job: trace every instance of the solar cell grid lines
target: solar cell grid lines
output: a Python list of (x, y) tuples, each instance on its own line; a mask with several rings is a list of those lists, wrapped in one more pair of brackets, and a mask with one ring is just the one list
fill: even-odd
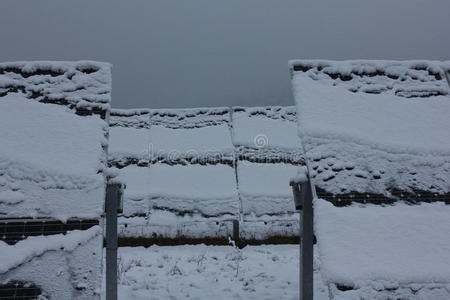
[(12, 281), (5, 284), (0, 284), (0, 299), (7, 300), (37, 300), (42, 293), (41, 289), (33, 284), (15, 281)]
[(77, 220), (69, 220), (65, 222), (50, 219), (46, 220), (42, 220), (36, 219), (32, 220), (14, 219), (4, 220), (0, 219), (0, 239), (8, 244), (13, 245), (19, 241), (31, 236), (41, 236), (57, 234), (65, 234), (69, 231), (76, 230), (85, 230), (100, 224), (98, 219), (88, 220), (83, 219)]

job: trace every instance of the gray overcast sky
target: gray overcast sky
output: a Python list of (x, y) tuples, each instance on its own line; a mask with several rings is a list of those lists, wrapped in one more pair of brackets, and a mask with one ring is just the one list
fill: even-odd
[(253, 0), (154, 0), (139, 1), (87, 0), (80, 1), (42, 0), (38, 1), (2, 0), (0, 4), (0, 60), (72, 60), (87, 59), (113, 62), (113, 106), (122, 108), (143, 107), (151, 108), (246, 105), (291, 105), (292, 101), (287, 64), (288, 59), (297, 58), (351, 59), (358, 58), (385, 59), (450, 59), (450, 0), (444, 0), (349, 0), (331, 1)]

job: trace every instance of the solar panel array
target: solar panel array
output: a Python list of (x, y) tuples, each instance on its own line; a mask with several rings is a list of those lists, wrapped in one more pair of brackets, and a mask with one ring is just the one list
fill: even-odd
[[(113, 110), (111, 116), (109, 164), (119, 168), (119, 177), (128, 184), (125, 193), (124, 214), (120, 221), (121, 236), (124, 240), (148, 238), (155, 241), (170, 240), (174, 243), (185, 238), (201, 241), (209, 239), (220, 240), (226, 243), (228, 237), (233, 235), (232, 221), (240, 220), (240, 238), (248, 240), (263, 240), (278, 237), (297, 237), (298, 220), (293, 210), (292, 198), (288, 179), (295, 174), (295, 166), (303, 164), (297, 133), (295, 118), (296, 113), (294, 107), (271, 107), (249, 108), (242, 107), (224, 108), (213, 108), (149, 110)], [(274, 192), (268, 191), (267, 187), (272, 187)]]

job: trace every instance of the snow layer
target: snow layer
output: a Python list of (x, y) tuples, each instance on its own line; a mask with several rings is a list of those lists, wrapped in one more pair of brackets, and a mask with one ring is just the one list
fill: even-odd
[[(148, 248), (119, 248), (119, 298), (125, 300), (134, 299), (167, 299), (298, 299), (298, 273), (298, 246), (292, 245), (283, 245), (249, 246), (241, 250), (228, 246), (199, 246), (186, 246), (164, 247), (153, 246)], [(329, 300), (327, 290), (321, 281), (320, 274), (315, 273), (315, 300)]]
[(286, 150), (299, 149), (301, 145), (297, 133), (297, 127), (295, 121), (295, 112), (293, 107), (264, 107), (259, 108), (248, 108), (244, 110), (244, 108), (236, 108), (232, 115), (232, 136), (234, 145), (260, 149), (271, 148), (275, 148), (279, 150)]
[(89, 61), (67, 62), (45, 61), (33, 61), (31, 62), (14, 62), (0, 63), (0, 98), (8, 94), (8, 93), (20, 91), (25, 94), (27, 98), (41, 102), (61, 104), (67, 106), (80, 114), (89, 114), (92, 112), (99, 114), (104, 118), (110, 106), (111, 92), (111, 64)]
[(149, 130), (146, 128), (139, 128), (129, 127), (115, 126), (110, 128), (109, 135), (109, 146), (108, 150), (109, 160), (116, 161), (123, 159), (130, 158), (134, 158), (140, 161), (149, 161)]
[(391, 153), (365, 145), (331, 139), (304, 137), (306, 156), (310, 163), (312, 170), (312, 176), (315, 184), (331, 193), (367, 192), (379, 194), (391, 197), (394, 189), (421, 194), (423, 190), (435, 193), (447, 193), (450, 189), (450, 156), (446, 156), (426, 154)]
[(150, 109), (111, 109), (110, 120), (110, 127), (121, 127), (144, 128), (150, 128), (150, 117), (149, 119)]
[(293, 61), (293, 89), (298, 108), (299, 129), (307, 158), (311, 164), (314, 183), (329, 192), (336, 194), (354, 191), (380, 194), (390, 197), (394, 189), (417, 193), (424, 191), (441, 194), (447, 193), (450, 189), (450, 136), (448, 130), (450, 123), (448, 116), (450, 109), (449, 87), (441, 67), (445, 64), (437, 62), (348, 61), (344, 62), (321, 61)]
[(88, 218), (100, 216), (103, 204), (104, 186), (103, 170), (106, 159), (103, 148), (106, 144), (105, 134), (107, 130), (106, 123), (97, 116), (78, 116), (74, 114), (66, 107), (52, 104), (45, 104), (26, 99), (23, 94), (15, 93), (1, 98), (0, 105), (0, 139), (2, 143), (0, 150), (0, 213), (5, 217), (53, 217), (64, 220), (70, 217), (84, 217)]
[[(186, 238), (199, 240), (216, 239), (227, 239), (233, 236), (233, 220), (238, 220), (238, 215), (227, 214), (215, 217), (205, 217), (200, 214), (192, 214), (180, 216), (172, 212), (152, 209), (148, 211), (146, 216), (122, 217), (119, 218), (119, 236), (123, 238), (153, 238), (157, 237), (173, 239), (182, 238)], [(299, 215), (295, 213), (281, 216), (271, 216), (265, 215), (257, 217), (246, 216), (244, 221), (240, 222), (239, 231), (240, 239), (249, 241), (260, 240), (269, 240), (272, 238), (284, 237), (295, 238), (299, 236)]]
[(292, 196), (292, 191), (289, 185), (290, 178), (296, 175), (298, 167), (293, 165), (281, 163), (268, 164), (256, 163), (251, 163), (247, 161), (238, 161), (237, 171), (238, 173), (238, 185), (240, 197), (242, 200), (243, 210), (244, 214), (254, 214), (259, 216), (266, 214), (284, 214), (293, 213), (295, 209)]
[(146, 216), (139, 217), (123, 217), (119, 218), (119, 237), (148, 238), (160, 237), (173, 239), (182, 238), (202, 239), (209, 238), (217, 238), (226, 239), (233, 235), (232, 230), (232, 220), (238, 218), (231, 214), (214, 217), (205, 217), (200, 214), (192, 214), (180, 216), (173, 212), (168, 211), (152, 209), (146, 212)]
[[(250, 108), (237, 107), (233, 108), (163, 109), (114, 110), (110, 121), (114, 125), (111, 129), (110, 164), (125, 168), (119, 170), (121, 180), (129, 183), (125, 194), (124, 217), (121, 222), (121, 237), (150, 237), (154, 234), (167, 238), (186, 237), (192, 238), (215, 237), (225, 238), (231, 234), (231, 220), (239, 219), (244, 205), (245, 222), (241, 224), (242, 236), (249, 239), (265, 239), (274, 236), (297, 236), (298, 216), (293, 213), (291, 190), (288, 184), (295, 171), (286, 174), (287, 169), (295, 170), (294, 164), (302, 164), (304, 160), (301, 151), (295, 123), (296, 115), (294, 107), (262, 107)], [(149, 138), (149, 152), (148, 165), (153, 172), (145, 168), (143, 148), (147, 130)], [(231, 138), (231, 131), (248, 139), (248, 144)], [(235, 165), (251, 166), (240, 174)], [(236, 171), (242, 180), (242, 186), (236, 186)], [(262, 139), (263, 145), (251, 145), (256, 139)], [(226, 170), (226, 175), (217, 176), (217, 170)], [(262, 163), (256, 169), (250, 161)], [(219, 191), (224, 195), (213, 195), (211, 191)], [(270, 138), (273, 143), (264, 144), (266, 138)], [(148, 116), (149, 126), (144, 122)], [(225, 189), (232, 193), (225, 195)], [(229, 200), (215, 200), (222, 197)], [(231, 122), (232, 116), (238, 119)], [(242, 192), (238, 199), (239, 188)], [(120, 142), (113, 141), (120, 138)]]
[(342, 87), (353, 93), (379, 94), (394, 95), (403, 98), (416, 98), (420, 97), (425, 98), (441, 95), (445, 96), (449, 94), (450, 90), (445, 78), (444, 69), (448, 69), (448, 62), (430, 61), (388, 61), (366, 60), (338, 61), (310, 60), (295, 60), (290, 62), (291, 68), (295, 71), (303, 71), (307, 77), (330, 86), (337, 86)]
[(131, 165), (120, 170), (119, 179), (127, 184), (125, 192), (124, 215), (146, 214), (153, 208), (174, 211), (178, 213), (199, 213), (210, 216), (232, 213), (238, 210), (238, 201), (235, 176), (233, 168), (227, 165), (177, 165), (155, 164), (148, 168)]
[(299, 127), (303, 134), (316, 137), (329, 138), (365, 144), (391, 152), (419, 153), (423, 152), (450, 155), (450, 137), (449, 133), (450, 123), (448, 116), (450, 109), (450, 97), (440, 96), (431, 97), (426, 100), (419, 98), (403, 99), (398, 96), (383, 93), (378, 95), (361, 93), (353, 93), (340, 86), (333, 87), (304, 76), (295, 76), (294, 85), (299, 108)]
[(263, 215), (257, 216), (245, 215), (242, 222), (240, 222), (240, 230), (239, 235), (242, 240), (255, 241), (269, 241), (269, 243), (273, 242), (273, 239), (282, 238), (291, 238), (291, 242), (295, 238), (299, 237), (299, 213), (286, 213), (281, 215)]
[(65, 235), (60, 234), (48, 236), (30, 237), (11, 246), (0, 241), (0, 250), (2, 257), (0, 264), (0, 282), (6, 282), (15, 280), (33, 283), (41, 288), (44, 296), (50, 299), (94, 299), (99, 296), (101, 280), (102, 231), (99, 225), (84, 231), (75, 231), (69, 232)]
[(187, 129), (182, 128), (174, 129), (159, 125), (152, 126), (150, 130), (150, 142), (149, 146), (152, 159), (163, 157), (169, 160), (176, 160), (182, 158), (196, 158), (205, 161), (218, 158), (227, 158), (232, 161), (232, 155), (234, 148), (231, 142), (231, 136), (229, 128), (227, 124), (222, 124), (218, 125)]
[(229, 108), (223, 107), (209, 107), (207, 108), (198, 108), (176, 109), (158, 109), (150, 110), (150, 119), (151, 125), (159, 125), (171, 128), (198, 128), (208, 126), (212, 126), (224, 124), (228, 124), (230, 120)]
[(357, 287), (372, 286), (387, 284), (395, 287), (413, 284), (427, 284), (431, 283), (450, 284), (450, 270), (447, 265), (450, 260), (450, 240), (448, 236), (450, 229), (450, 206), (438, 203), (415, 205), (398, 204), (384, 207), (373, 205), (343, 207), (339, 208), (324, 200), (316, 199), (314, 203), (315, 215), (315, 230), (321, 262), (321, 272), (327, 282)]
[(101, 234), (101, 230), (99, 226), (95, 226), (85, 231), (76, 230), (68, 232), (66, 235), (60, 234), (51, 235), (47, 236), (29, 237), (24, 240), (20, 241), (14, 245), (9, 245), (2, 241), (0, 241), (0, 251), (2, 254), (4, 259), (0, 262), (0, 275), (30, 260), (34, 257), (39, 256), (48, 251), (53, 251), (62, 250), (72, 252), (80, 243), (84, 244), (96, 235)]

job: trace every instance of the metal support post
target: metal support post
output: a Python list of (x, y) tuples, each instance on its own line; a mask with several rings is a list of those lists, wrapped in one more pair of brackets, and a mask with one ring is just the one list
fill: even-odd
[(236, 245), (240, 246), (240, 239), (239, 230), (240, 232), (239, 226), (239, 222), (238, 220), (234, 220), (232, 221), (233, 227), (233, 239)]
[(314, 237), (313, 222), (313, 211), (312, 202), (313, 198), (312, 189), (308, 176), (308, 180), (303, 182), (291, 182), (296, 210), (298, 210), (300, 214), (300, 282), (299, 286), (300, 290), (300, 300), (313, 300), (313, 241)]
[(117, 253), (118, 241), (117, 218), (117, 212), (120, 207), (122, 192), (122, 184), (118, 183), (111, 183), (107, 185), (106, 192), (106, 300), (117, 300)]

